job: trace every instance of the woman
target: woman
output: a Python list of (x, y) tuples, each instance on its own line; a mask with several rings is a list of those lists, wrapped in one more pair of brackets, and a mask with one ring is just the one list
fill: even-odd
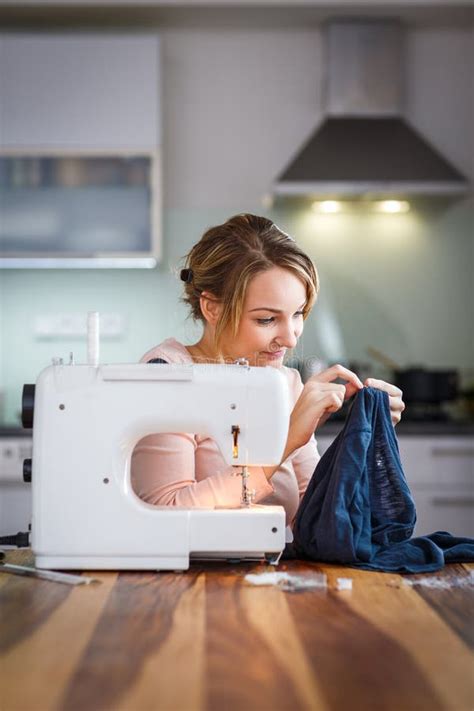
[[(249, 467), (249, 488), (255, 491), (255, 503), (284, 505), (288, 524), (292, 522), (319, 458), (314, 432), (331, 413), (340, 409), (344, 401), (364, 386), (355, 373), (337, 364), (309, 379), (303, 387), (298, 371), (283, 366), (284, 354), (295, 347), (303, 331), (304, 323), (315, 301), (319, 287), (317, 273), (311, 260), (292, 239), (268, 219), (249, 214), (233, 216), (223, 224), (208, 230), (189, 253), (181, 277), (185, 283), (185, 301), (191, 309), (192, 316), (203, 323), (202, 337), (195, 345), (185, 346), (174, 339), (168, 339), (145, 354), (141, 362), (196, 363), (232, 362), (239, 358), (246, 358), (250, 365), (279, 367), (287, 378), (293, 407), (283, 461), (276, 467)], [(139, 497), (150, 504), (192, 507), (237, 507), (241, 499), (241, 477), (224, 460), (213, 439), (194, 433), (151, 434), (137, 444), (132, 459), (132, 487)], [(404, 408), (401, 390), (381, 380), (368, 379), (364, 383), (388, 392), (393, 423), (397, 424)], [(344, 380), (344, 385), (335, 383), (336, 378)]]

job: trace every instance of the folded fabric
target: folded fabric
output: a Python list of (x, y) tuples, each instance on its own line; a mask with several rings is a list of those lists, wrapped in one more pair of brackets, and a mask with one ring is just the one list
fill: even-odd
[(317, 561), (326, 561), (375, 570), (410, 573), (437, 571), (447, 562), (474, 561), (474, 539), (453, 536), (443, 531), (411, 539), (416, 521), (416, 509), (401, 464), (397, 440), (391, 420), (388, 394), (375, 388), (364, 388), (357, 393), (343, 429), (319, 461), (299, 508), (295, 519), (293, 549), (297, 556)]

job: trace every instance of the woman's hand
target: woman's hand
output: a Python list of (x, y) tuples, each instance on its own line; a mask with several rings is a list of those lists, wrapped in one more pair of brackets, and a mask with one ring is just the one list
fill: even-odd
[[(363, 384), (355, 373), (340, 365), (335, 365), (311, 377), (306, 383), (291, 413), (287, 446), (285, 450), (284, 460), (296, 449), (307, 443), (316, 429), (324, 423), (331, 413), (335, 412), (341, 408), (345, 400), (351, 397), (359, 390), (363, 388)], [(332, 381), (338, 379), (345, 380), (346, 384), (337, 384)]]
[(368, 387), (372, 387), (387, 392), (389, 396), (391, 419), (394, 426), (401, 420), (401, 414), (405, 408), (405, 405), (402, 399), (403, 394), (401, 390), (397, 387), (382, 380), (370, 378), (365, 380), (364, 385)]
[[(287, 443), (283, 457), (282, 462), (298, 448), (304, 446), (314, 434), (315, 430), (325, 422), (331, 413), (340, 409), (345, 401), (365, 386), (379, 389), (388, 393), (392, 423), (395, 425), (400, 421), (405, 405), (402, 399), (402, 391), (395, 386), (380, 380), (368, 378), (363, 384), (356, 374), (340, 365), (335, 365), (311, 377), (306, 383), (291, 413)], [(263, 468), (268, 479), (277, 471), (278, 467)], [(334, 384), (335, 379), (343, 379), (346, 384)]]

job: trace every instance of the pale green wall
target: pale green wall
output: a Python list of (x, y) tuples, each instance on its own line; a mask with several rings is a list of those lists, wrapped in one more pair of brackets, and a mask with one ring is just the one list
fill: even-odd
[[(473, 264), (472, 205), (465, 200), (440, 211), (381, 218), (358, 214), (319, 218), (308, 210), (275, 210), (266, 212), (284, 229), (292, 233), (317, 263), (321, 279), (320, 299), (307, 323), (303, 340), (297, 351), (300, 356), (318, 355), (329, 361), (356, 359), (367, 360), (366, 347), (372, 345), (387, 353), (404, 365), (416, 362), (434, 366), (454, 366), (462, 369), (466, 378), (474, 375), (473, 316), (472, 268)], [(166, 210), (164, 223), (165, 261), (157, 270), (20, 270), (0, 272), (2, 318), (0, 358), (2, 387), (6, 390), (6, 422), (15, 423), (19, 411), (22, 384), (35, 381), (39, 371), (50, 362), (52, 356), (67, 357), (72, 349), (78, 362), (86, 361), (85, 340), (36, 340), (33, 331), (37, 315), (96, 311), (121, 313), (128, 325), (122, 338), (115, 340), (101, 340), (101, 362), (137, 361), (144, 351), (171, 335), (191, 343), (199, 331), (186, 317), (185, 308), (179, 302), (180, 284), (173, 270), (177, 270), (181, 258), (206, 227), (220, 222), (244, 206), (237, 206), (234, 211), (210, 210)], [(257, 206), (249, 206), (249, 210), (265, 212)]]
[[(385, 352), (403, 366), (415, 363), (438, 367), (457, 367), (467, 371), (474, 366), (473, 320), (474, 298), (473, 278), (474, 256), (474, 242), (472, 201), (465, 200), (443, 208), (436, 202), (418, 213), (415, 206), (410, 214), (397, 216), (353, 215), (345, 217), (317, 217), (307, 213), (292, 217), (288, 224), (291, 232), (297, 235), (300, 243), (312, 256), (321, 273), (321, 299), (306, 330), (306, 344), (320, 348), (327, 359), (349, 358), (367, 360), (367, 346), (371, 345)], [(331, 314), (339, 327), (343, 346), (340, 350), (331, 344), (324, 329)]]
[(86, 345), (84, 339), (57, 339), (39, 340), (33, 335), (36, 316), (60, 313), (85, 313), (90, 310), (119, 313), (125, 317), (126, 328), (123, 337), (113, 340), (101, 339), (101, 362), (126, 362), (138, 360), (145, 350), (169, 335), (192, 339), (197, 332), (191, 321), (186, 321), (186, 312), (179, 302), (180, 285), (171, 265), (177, 266), (180, 258), (207, 225), (226, 217), (215, 210), (212, 215), (180, 214), (166, 214), (164, 222), (165, 250), (170, 260), (154, 270), (0, 270), (1, 339), (0, 348), (0, 389), (5, 389), (5, 421), (14, 423), (20, 408), (21, 390), (24, 382), (34, 382), (40, 370), (50, 363), (52, 355), (68, 359), (70, 350), (74, 351), (76, 362), (86, 362)]

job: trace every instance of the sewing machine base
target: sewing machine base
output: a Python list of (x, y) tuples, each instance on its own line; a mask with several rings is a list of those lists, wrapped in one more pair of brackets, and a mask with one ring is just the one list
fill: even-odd
[(191, 562), (212, 561), (234, 563), (264, 561), (270, 564), (277, 565), (281, 556), (281, 552), (264, 554), (244, 552), (240, 554), (232, 552), (227, 554), (211, 555), (205, 553), (175, 558), (156, 557), (130, 558), (123, 557), (119, 558), (96, 557), (93, 559), (89, 557), (78, 557), (73, 559), (69, 556), (36, 556), (35, 567), (41, 569), (63, 570), (67, 569), (78, 570), (145, 570), (162, 571), (171, 570), (175, 571), (188, 570)]
[(74, 526), (54, 526), (52, 519), (36, 532), (33, 519), (33, 551), (37, 568), (67, 570), (187, 570), (192, 559), (231, 560), (265, 560), (276, 563), (285, 547), (285, 512), (283, 507), (255, 505), (237, 509), (182, 509), (170, 507), (141, 506), (137, 510), (143, 514), (135, 520), (122, 517), (123, 524), (104, 528), (102, 518), (98, 512), (95, 520), (89, 515), (88, 526), (75, 533)]

